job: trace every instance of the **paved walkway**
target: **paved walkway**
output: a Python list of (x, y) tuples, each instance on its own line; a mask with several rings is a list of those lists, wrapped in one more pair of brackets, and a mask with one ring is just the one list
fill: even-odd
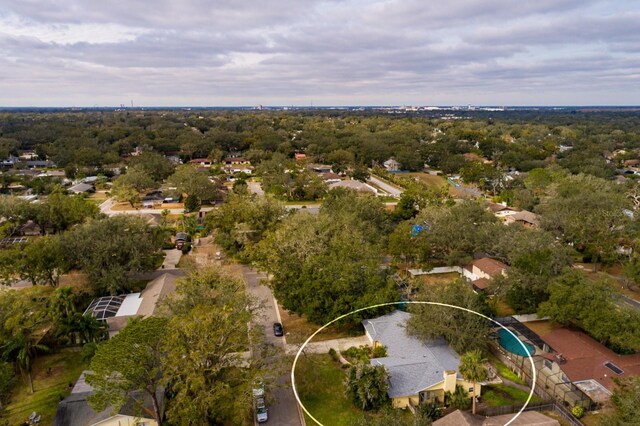
[[(358, 347), (364, 345), (370, 345), (370, 342), (366, 335), (357, 337), (337, 339), (315, 342), (311, 342), (305, 347), (304, 352), (307, 353), (316, 353), (320, 354), (324, 353), (328, 353), (331, 348), (335, 349), (337, 351), (343, 351), (353, 346)], [(300, 344), (287, 344), (285, 352), (289, 355), (295, 355), (302, 345)]]

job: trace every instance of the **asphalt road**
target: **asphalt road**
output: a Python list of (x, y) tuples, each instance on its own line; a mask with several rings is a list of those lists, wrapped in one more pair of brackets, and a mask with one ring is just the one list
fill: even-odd
[[(243, 266), (243, 272), (248, 292), (264, 304), (263, 318), (262, 316), (261, 323), (264, 328), (266, 341), (274, 346), (278, 355), (284, 357), (286, 343), (284, 337), (276, 337), (273, 333), (273, 322), (280, 322), (272, 293), (269, 288), (259, 283), (261, 279), (266, 278), (266, 275), (258, 272), (251, 268)], [(269, 417), (268, 424), (274, 425), (293, 426), (301, 426), (300, 418), (297, 404), (291, 388), (290, 379), (290, 371), (288, 368), (285, 373), (279, 378), (275, 384), (267, 385), (267, 389), (271, 394), (273, 402), (268, 405), (268, 413)]]

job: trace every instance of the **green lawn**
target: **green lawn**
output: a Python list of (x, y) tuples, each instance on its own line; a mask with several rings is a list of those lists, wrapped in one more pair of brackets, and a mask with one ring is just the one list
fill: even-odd
[[(512, 405), (524, 403), (527, 400), (529, 393), (519, 389), (501, 384), (489, 385), (482, 388), (481, 401), (485, 404), (491, 406)], [(532, 403), (541, 402), (541, 399), (534, 395), (531, 400)]]
[(59, 401), (70, 393), (69, 384), (75, 382), (88, 365), (81, 360), (80, 352), (65, 351), (58, 353), (39, 356), (34, 365), (33, 372), (35, 393), (31, 394), (27, 380), (19, 380), (14, 390), (11, 403), (7, 405), (7, 416), (8, 424), (15, 425), (26, 421), (31, 413), (35, 411), (42, 416), (41, 425), (52, 424)]
[[(347, 426), (355, 424), (361, 419), (363, 412), (357, 409), (347, 397), (344, 391), (345, 370), (341, 369), (338, 363), (334, 362), (328, 354), (305, 355), (299, 358), (296, 370), (296, 381), (298, 393), (305, 406), (317, 420), (326, 425)], [(307, 417), (307, 424), (315, 424), (312, 420)]]
[(493, 366), (497, 369), (499, 375), (504, 378), (525, 386), (525, 382), (515, 373), (511, 370), (495, 356), (489, 356), (489, 360)]

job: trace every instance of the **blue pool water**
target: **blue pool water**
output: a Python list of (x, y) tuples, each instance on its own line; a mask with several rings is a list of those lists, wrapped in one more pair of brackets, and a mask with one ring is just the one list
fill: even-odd
[(498, 331), (499, 340), (499, 344), (507, 351), (515, 354), (520, 356), (524, 356), (533, 355), (535, 351), (535, 347), (529, 343), (523, 342), (524, 345), (527, 349), (527, 351), (523, 348), (519, 341), (510, 334), (507, 330), (500, 328)]

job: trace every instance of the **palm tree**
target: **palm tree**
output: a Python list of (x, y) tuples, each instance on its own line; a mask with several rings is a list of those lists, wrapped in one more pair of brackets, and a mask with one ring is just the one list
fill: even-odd
[(18, 334), (3, 347), (3, 356), (9, 359), (13, 359), (21, 373), (27, 375), (32, 395), (34, 392), (33, 382), (31, 374), (32, 368), (32, 363), (38, 352), (45, 352), (50, 351), (48, 347), (39, 343), (39, 339), (32, 335), (24, 332)]
[(472, 413), (475, 415), (476, 411), (476, 397), (475, 388), (476, 383), (484, 380), (488, 377), (488, 372), (484, 365), (487, 361), (480, 350), (477, 349), (472, 351), (467, 352), (461, 356), (459, 370), (464, 379), (472, 383), (473, 385)]

